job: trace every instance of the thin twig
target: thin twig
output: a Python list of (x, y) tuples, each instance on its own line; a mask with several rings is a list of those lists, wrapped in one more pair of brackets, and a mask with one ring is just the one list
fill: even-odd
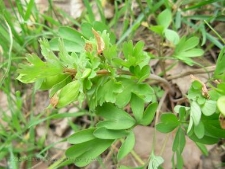
[(167, 80), (171, 80), (179, 78), (190, 75), (191, 74), (202, 74), (207, 73), (206, 71), (207, 69), (208, 73), (210, 72), (214, 72), (216, 67), (217, 66), (210, 66), (208, 67), (197, 69), (190, 70), (180, 74), (178, 74), (171, 76), (167, 77)]
[[(167, 95), (169, 92), (168, 88), (167, 90), (165, 90), (164, 94), (160, 100), (159, 104), (156, 111), (155, 125), (155, 127), (158, 122), (159, 118), (160, 110), (165, 100)], [(153, 147), (152, 149), (153, 151), (156, 143), (156, 127), (154, 130), (153, 143)]]

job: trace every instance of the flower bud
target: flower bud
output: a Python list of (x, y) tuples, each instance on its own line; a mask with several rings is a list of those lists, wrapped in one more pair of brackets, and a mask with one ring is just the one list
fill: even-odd
[(40, 89), (43, 90), (47, 90), (51, 89), (54, 85), (60, 82), (69, 76), (65, 74), (57, 74), (59, 75), (50, 76), (45, 78), (42, 83)]
[(56, 106), (57, 108), (61, 108), (64, 107), (69, 104), (75, 101), (78, 97), (79, 93), (80, 85), (79, 81), (72, 81), (62, 88), (58, 95), (58, 102)]

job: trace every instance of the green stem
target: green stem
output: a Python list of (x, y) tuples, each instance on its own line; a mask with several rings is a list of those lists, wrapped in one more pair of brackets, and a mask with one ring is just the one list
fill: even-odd
[(146, 164), (145, 163), (137, 154), (133, 149), (131, 152), (132, 155), (136, 160), (137, 161), (142, 165)]

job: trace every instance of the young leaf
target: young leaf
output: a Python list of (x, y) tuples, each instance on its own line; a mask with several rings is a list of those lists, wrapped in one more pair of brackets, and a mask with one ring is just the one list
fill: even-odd
[(185, 42), (182, 46), (180, 50), (180, 52), (185, 51), (192, 49), (198, 45), (199, 43), (199, 38), (194, 36), (195, 37), (192, 37), (185, 41)]
[(188, 127), (187, 132), (188, 134), (190, 132), (193, 126), (194, 122), (193, 123), (193, 118), (190, 118)]
[(200, 120), (200, 123), (196, 126), (194, 126), (194, 132), (196, 136), (200, 139), (204, 137), (205, 131), (204, 125)]
[(144, 112), (142, 120), (140, 122), (141, 125), (146, 125), (146, 126), (150, 124), (154, 118), (158, 104), (157, 103), (153, 103), (149, 105), (148, 106)]
[(202, 108), (202, 113), (206, 116), (210, 116), (216, 112), (216, 101), (210, 100), (206, 100), (205, 103)]
[(118, 152), (117, 157), (117, 158), (119, 161), (125, 157), (133, 148), (135, 144), (135, 136), (133, 132), (134, 131), (131, 131), (125, 140), (122, 144)]
[(50, 45), (47, 39), (42, 39), (40, 40), (41, 52), (47, 62), (51, 63), (58, 67), (61, 67), (61, 63), (60, 63), (58, 58), (50, 48)]
[(191, 57), (196, 57), (201, 56), (205, 53), (204, 52), (203, 50), (198, 48), (193, 48), (195, 49), (189, 49), (191, 50), (181, 52), (178, 54), (180, 58)]
[(177, 45), (179, 42), (180, 38), (177, 32), (174, 31), (170, 29), (166, 29), (165, 31), (165, 35), (166, 39), (170, 41), (173, 45)]
[(192, 118), (195, 126), (197, 126), (199, 124), (201, 117), (201, 108), (200, 107), (196, 102), (192, 101), (191, 104), (190, 115)]
[(164, 159), (160, 156), (155, 156), (153, 152), (152, 152), (150, 160), (148, 167), (148, 169), (158, 169), (160, 165), (164, 162)]
[(114, 139), (112, 140), (124, 137), (128, 135), (128, 132), (125, 130), (110, 130), (103, 127), (99, 127), (101, 128), (97, 128), (94, 132), (95, 133), (93, 133), (96, 138), (103, 139)]
[(172, 14), (170, 10), (169, 9), (165, 9), (165, 10), (161, 12), (158, 16), (156, 20), (158, 25), (162, 25), (165, 29), (168, 28), (172, 20)]

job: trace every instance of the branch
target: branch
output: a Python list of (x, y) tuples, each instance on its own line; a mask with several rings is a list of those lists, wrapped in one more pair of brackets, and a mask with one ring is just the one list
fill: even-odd
[(174, 75), (167, 77), (167, 80), (170, 80), (179, 78), (190, 75), (191, 74), (202, 74), (212, 72), (214, 72), (216, 67), (215, 65), (213, 66), (211, 66), (203, 68), (190, 70), (180, 74)]

